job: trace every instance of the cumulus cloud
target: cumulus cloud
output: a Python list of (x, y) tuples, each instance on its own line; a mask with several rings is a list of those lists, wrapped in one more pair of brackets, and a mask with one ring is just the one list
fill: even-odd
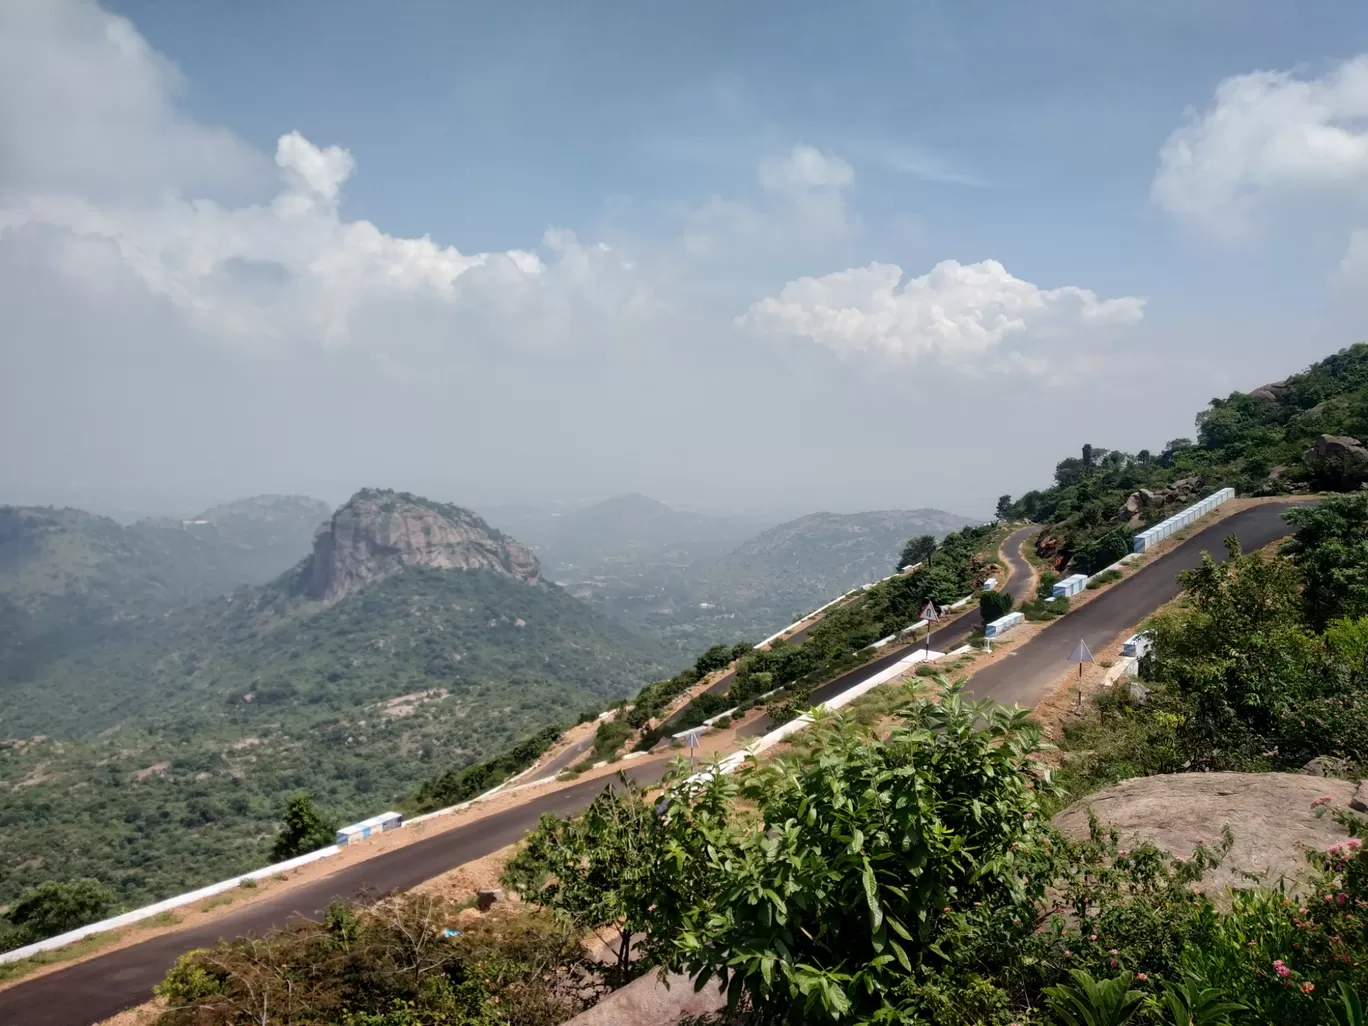
[(1272, 206), (1286, 201), (1368, 199), (1368, 55), (1360, 55), (1315, 78), (1302, 78), (1285, 71), (1258, 71), (1225, 79), (1217, 87), (1212, 105), (1204, 111), (1196, 112), (1170, 136), (1161, 149), (1159, 169), (1152, 185), (1152, 198), (1171, 213), (1216, 234), (1236, 234), (1247, 230)]
[(876, 264), (788, 282), (778, 294), (755, 303), (738, 321), (752, 332), (781, 337), (804, 338), (845, 356), (874, 356), (898, 365), (928, 359), (963, 370), (1009, 367), (1043, 374), (1052, 367), (1050, 356), (1061, 346), (1085, 343), (1139, 323), (1146, 301), (1133, 297), (1101, 300), (1089, 289), (1069, 286), (1046, 290), (1010, 274), (1000, 262), (989, 260), (966, 265), (950, 259), (936, 264), (927, 274), (904, 281), (903, 270), (894, 264)]

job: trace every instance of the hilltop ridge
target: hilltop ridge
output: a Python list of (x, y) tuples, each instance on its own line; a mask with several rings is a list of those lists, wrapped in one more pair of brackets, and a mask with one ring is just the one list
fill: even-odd
[(494, 529), (475, 513), (454, 505), (437, 503), (405, 493), (367, 488), (358, 492), (319, 527), (313, 541), (313, 552), (302, 565), (297, 576), (298, 594), (330, 604), (359, 591), (367, 585), (414, 566), (436, 569), (483, 569), (506, 574), (531, 585), (541, 581), (540, 565), (530, 549)]

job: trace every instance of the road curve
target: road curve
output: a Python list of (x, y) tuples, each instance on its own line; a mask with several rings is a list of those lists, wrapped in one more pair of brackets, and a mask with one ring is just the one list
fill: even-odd
[(1030, 525), (1014, 532), (1005, 539), (1000, 550), (1007, 564), (1008, 578), (1004, 589), (1010, 591), (1017, 601), (1031, 597), (1026, 592), (1026, 587), (1032, 578), (1033, 571), (1030, 563), (1021, 553), (1022, 546), (1031, 537), (1041, 530), (1040, 525)]
[[(315, 915), (332, 897), (408, 888), (518, 840), (546, 811), (568, 816), (583, 809), (607, 782), (599, 778), (560, 789), (498, 813), (350, 866), (314, 883), (259, 901), (198, 928), (169, 933), (0, 991), (0, 1024), (21, 1026), (88, 1026), (147, 999), (176, 957), (184, 951), (248, 933), (262, 933), (296, 915)], [(1098, 648), (1178, 594), (1177, 572), (1198, 565), (1202, 550), (1223, 559), (1222, 539), (1234, 532), (1249, 551), (1291, 533), (1279, 515), (1296, 502), (1280, 502), (1244, 510), (1203, 531), (1088, 602), (1017, 649), (1013, 656), (974, 675), (968, 687), (975, 696), (1009, 704), (1033, 705), (1067, 667), (1066, 657), (1080, 636)], [(906, 654), (904, 649), (872, 662), (817, 690), (814, 701), (837, 694)], [(939, 648), (969, 633), (978, 619), (973, 611), (935, 634), (933, 641)], [(627, 775), (645, 784), (660, 780), (668, 760), (660, 758), (632, 764)]]
[(1238, 537), (1245, 551), (1253, 551), (1291, 533), (1291, 527), (1280, 518), (1284, 511), (1309, 500), (1291, 501), (1258, 505), (1239, 512), (1203, 530), (1127, 578), (1115, 584), (1013, 651), (1007, 658), (973, 675), (965, 692), (979, 699), (987, 698), (1003, 704), (1034, 707), (1069, 666), (1068, 657), (1080, 638), (1095, 652), (1179, 594), (1178, 572), (1198, 566), (1203, 550), (1219, 561), (1225, 561), (1224, 539), (1232, 533)]
[(565, 751), (538, 769), (535, 774), (530, 776), (526, 782), (537, 782), (553, 778), (563, 770), (580, 761), (593, 746), (595, 739), (595, 734), (591, 734), (585, 739), (572, 745)]

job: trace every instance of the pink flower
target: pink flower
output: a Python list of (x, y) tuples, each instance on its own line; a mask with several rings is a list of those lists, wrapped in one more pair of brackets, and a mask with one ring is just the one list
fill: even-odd
[(1310, 982), (1304, 982), (1301, 987), (1302, 993), (1309, 994), (1313, 992), (1315, 988), (1314, 984)]
[(1092, 934), (1089, 938), (1090, 942), (1096, 942), (1098, 939), (1098, 935)]
[(1279, 959), (1274, 961), (1272, 964), (1275, 971), (1279, 977), (1286, 977), (1290, 975), (1291, 971), (1285, 964), (1283, 960)]
[(1118, 949), (1109, 949), (1109, 953), (1112, 957), (1118, 955)]
[(1338, 904), (1343, 905), (1347, 902), (1347, 893), (1341, 892), (1336, 895), (1336, 900)]
[(1118, 960), (1115, 958), (1110, 959), (1110, 964), (1112, 968), (1117, 968), (1119, 964)]
[(1135, 979), (1139, 981), (1144, 982), (1148, 980), (1147, 974), (1143, 972), (1137, 972), (1135, 975)]
[(1072, 958), (1072, 952), (1066, 948), (1063, 953), (1065, 958)]

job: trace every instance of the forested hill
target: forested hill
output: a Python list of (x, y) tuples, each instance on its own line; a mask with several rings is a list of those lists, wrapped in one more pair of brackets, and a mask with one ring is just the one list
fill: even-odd
[(1132, 535), (1216, 489), (1230, 486), (1240, 495), (1264, 496), (1322, 491), (1352, 491), (1368, 480), (1368, 344), (1358, 343), (1286, 379), (1213, 400), (1196, 418), (1196, 439), (1176, 438), (1157, 451), (1145, 450), (1132, 454), (1085, 444), (1080, 455), (1058, 462), (1053, 486), (999, 501), (999, 516), (1028, 518), (1045, 525), (1037, 550), (1063, 568), (1092, 573), (1130, 551)]
[(336, 512), (315, 541), (313, 555), (273, 582), (168, 615), (129, 618), (112, 629), (99, 646), (60, 654), (27, 677), (8, 681), (0, 721), (0, 747), (0, 820), (7, 828), (0, 860), (0, 903), (40, 880), (96, 875), (129, 899), (151, 898), (262, 863), (286, 795), (307, 788), (325, 810), (346, 820), (379, 811), (434, 773), (499, 751), (540, 728), (634, 691), (666, 671), (659, 647), (544, 581), (532, 553), (467, 510), (403, 494), (366, 490)]
[(39, 672), (46, 660), (81, 650), (97, 648), (131, 621), (157, 616), (247, 585), (261, 585), (281, 574), (307, 552), (316, 527), (329, 515), (326, 504), (301, 496), (260, 496), (208, 510), (191, 519), (150, 519), (126, 526), (108, 518), (69, 508), (0, 506), (0, 696), (7, 681), (23, 680)]

